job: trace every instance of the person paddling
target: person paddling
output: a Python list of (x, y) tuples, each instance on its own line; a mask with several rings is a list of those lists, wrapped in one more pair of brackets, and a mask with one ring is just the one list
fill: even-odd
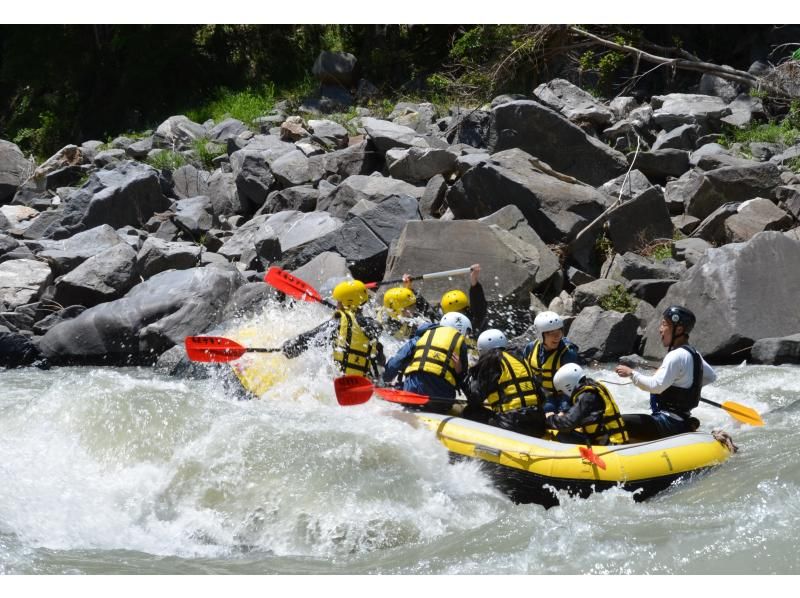
[(395, 378), (403, 374), (402, 386), (404, 390), (441, 399), (432, 401), (426, 406), (427, 410), (446, 414), (454, 404), (457, 390), (461, 389), (466, 391), (466, 379), (468, 357), (467, 352), (466, 337), (471, 330), (471, 323), (467, 317), (462, 314), (453, 312), (444, 315), (438, 324), (424, 324), (418, 330), (416, 336), (405, 343), (394, 357), (388, 360), (384, 373), (384, 383), (391, 384)]
[(411, 287), (411, 277), (407, 274), (403, 274), (404, 286), (391, 288), (386, 291), (383, 297), (383, 307), (378, 310), (378, 321), (387, 333), (401, 340), (408, 340), (414, 336), (419, 325), (425, 323), (423, 318), (419, 314), (419, 307), (426, 304), (424, 299), (415, 295)]
[(674, 304), (663, 312), (659, 327), (661, 341), (668, 351), (660, 366), (652, 376), (646, 376), (625, 365), (616, 365), (615, 372), (622, 377), (630, 377), (635, 386), (650, 393), (650, 403), (652, 415), (625, 415), (626, 420), (637, 429), (636, 435), (654, 439), (696, 430), (699, 425), (698, 419), (691, 417), (691, 412), (699, 403), (702, 386), (716, 381), (716, 374), (696, 349), (689, 344), (689, 335), (696, 322), (696, 317), (688, 308)]
[(534, 330), (538, 340), (530, 342), (524, 349), (523, 354), (540, 384), (543, 393), (542, 402), (542, 407), (545, 412), (551, 411), (561, 413), (567, 411), (570, 407), (569, 396), (559, 395), (552, 382), (556, 372), (564, 365), (569, 363), (580, 364), (582, 361), (578, 353), (578, 347), (564, 336), (564, 322), (560, 315), (550, 310), (538, 313), (534, 320)]
[(333, 290), (332, 297), (338, 302), (332, 319), (283, 343), (281, 349), (286, 358), (294, 358), (307, 350), (313, 339), (320, 337), (329, 339), (333, 346), (333, 357), (344, 375), (357, 375), (378, 378), (379, 374), (377, 367), (385, 363), (381, 342), (377, 341), (382, 328), (377, 322), (361, 313), (361, 308), (369, 299), (368, 291), (363, 283), (357, 280), (348, 280), (339, 283)]
[(557, 414), (551, 411), (545, 413), (546, 425), (548, 429), (559, 431), (555, 439), (560, 442), (595, 445), (624, 444), (629, 440), (625, 425), (619, 409), (609, 390), (601, 383), (588, 377), (581, 366), (571, 363), (562, 366), (556, 373), (553, 380), (555, 389), (569, 398), (570, 407), (564, 414)]
[(489, 329), (478, 335), (477, 347), (480, 355), (477, 362), (469, 371), (469, 382), (468, 405), (463, 413), (463, 417), (532, 436), (541, 436), (544, 431), (544, 420), (536, 390), (533, 374), (528, 363), (521, 357), (507, 350), (508, 341), (504, 332), (498, 329)]

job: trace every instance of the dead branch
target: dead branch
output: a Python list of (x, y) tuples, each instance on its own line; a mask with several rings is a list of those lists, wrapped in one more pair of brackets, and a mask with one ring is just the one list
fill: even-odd
[[(743, 83), (752, 87), (763, 89), (771, 93), (784, 96), (789, 95), (784, 88), (776, 86), (770, 82), (744, 71), (725, 66), (687, 58), (669, 58), (650, 53), (638, 48), (614, 42), (586, 31), (576, 26), (568, 27), (574, 33), (589, 38), (601, 45), (636, 56), (639, 59), (673, 68), (694, 71), (711, 74), (727, 80)], [(686, 52), (682, 52), (683, 57), (693, 56)]]

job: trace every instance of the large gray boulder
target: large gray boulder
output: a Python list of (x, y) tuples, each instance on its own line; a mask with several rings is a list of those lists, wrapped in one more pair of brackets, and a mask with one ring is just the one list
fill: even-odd
[(65, 275), (56, 280), (53, 301), (63, 306), (80, 305), (89, 307), (121, 297), (139, 281), (136, 271), (136, 251), (126, 243), (119, 243), (88, 259)]
[(766, 116), (762, 99), (754, 97), (745, 93), (740, 95), (730, 102), (729, 106), (731, 114), (721, 119), (723, 123), (737, 127), (744, 128), (758, 120), (764, 120)]
[(387, 121), (369, 117), (361, 118), (363, 128), (370, 139), (376, 147), (378, 151), (385, 154), (389, 150), (395, 148), (405, 149), (413, 146), (426, 148), (430, 145), (412, 128)]
[(233, 173), (224, 172), (220, 170), (216, 170), (208, 179), (208, 196), (211, 201), (212, 209), (214, 216), (218, 218), (221, 216), (229, 216), (243, 213), (245, 209), (239, 198), (236, 177)]
[(18, 146), (10, 142), (0, 139), (0, 205), (5, 203), (11, 200), (16, 192), (18, 187), (22, 185), (33, 172), (35, 168), (35, 164), (27, 159), (21, 151)]
[(160, 148), (176, 151), (191, 149), (192, 143), (200, 139), (204, 138), (207, 134), (206, 128), (202, 125), (194, 122), (184, 115), (172, 116), (158, 126), (153, 136), (153, 147)]
[(122, 298), (90, 308), (73, 319), (54, 326), (42, 338), (39, 345), (42, 352), (52, 361), (87, 363), (153, 363), (160, 354), (175, 345), (183, 343), (186, 336), (199, 334), (217, 324), (222, 311), (236, 289), (244, 283), (243, 277), (233, 265), (212, 267), (165, 271), (136, 286)]
[(211, 141), (225, 143), (232, 139), (249, 130), (247, 126), (243, 122), (233, 118), (228, 118), (213, 126), (208, 132), (208, 139)]
[(177, 201), (174, 206), (175, 214), (173, 218), (174, 223), (181, 229), (187, 232), (193, 240), (199, 241), (202, 235), (206, 234), (210, 230), (214, 224), (213, 208), (211, 200), (205, 196), (196, 196)]
[(283, 188), (307, 184), (312, 184), (318, 182), (322, 177), (322, 171), (315, 172), (311, 167), (311, 163), (303, 152), (299, 150), (293, 150), (279, 157), (272, 162), (271, 167), (272, 173), (279, 184)]
[(679, 280), (686, 270), (685, 264), (671, 259), (657, 260), (634, 253), (628, 252), (621, 255), (614, 255), (604, 263), (601, 270), (605, 277), (618, 281), (624, 284), (635, 279), (666, 279)]
[[(751, 350), (751, 360), (753, 363), (774, 365), (791, 364), (800, 364), (800, 333), (778, 338), (766, 338), (757, 340), (754, 344)], [(800, 329), (800, 325), (795, 328)]]
[(699, 124), (704, 131), (718, 131), (720, 127), (720, 120), (731, 113), (726, 101), (721, 98), (713, 96), (698, 94), (675, 93), (662, 96), (652, 96), (651, 105), (655, 109), (653, 117), (657, 125), (668, 131), (685, 124)]
[(47, 261), (52, 267), (56, 275), (61, 275), (65, 274), (90, 258), (116, 245), (125, 242), (114, 228), (105, 224), (76, 234), (64, 240), (43, 240), (36, 243), (41, 249), (38, 253), (38, 257)]
[(598, 361), (610, 361), (633, 352), (636, 345), (639, 321), (637, 317), (630, 313), (622, 313), (615, 311), (606, 311), (597, 305), (584, 308), (573, 321), (569, 330), (569, 339), (579, 347), (582, 355)]
[(557, 243), (566, 241), (603, 212), (606, 197), (595, 189), (560, 173), (520, 149), (515, 148), (494, 154), (489, 161), (478, 164), (467, 172), (447, 193), (446, 201), (456, 217), (462, 219), (474, 219), (489, 215), (509, 204), (516, 205), (539, 236), (547, 243)]
[(55, 230), (54, 235), (69, 236), (81, 231), (104, 224), (117, 228), (129, 225), (136, 227), (142, 227), (154, 213), (166, 210), (170, 207), (170, 201), (162, 194), (158, 172), (150, 166), (136, 162), (128, 161), (118, 163), (115, 167), (101, 170), (91, 175), (88, 181), (84, 186), (70, 194), (66, 199), (61, 229)]
[(337, 52), (321, 51), (313, 65), (312, 69), (312, 73), (322, 85), (334, 85), (346, 88), (353, 88), (357, 79), (356, 69), (357, 61), (356, 57), (352, 54), (344, 52)]
[[(679, 177), (689, 170), (689, 152), (684, 150), (676, 149), (660, 149), (642, 152), (637, 155), (634, 162), (635, 166), (651, 180), (663, 184), (666, 182), (669, 177)], [(629, 160), (634, 160), (634, 155), (632, 152), (629, 156)]]
[(329, 212), (333, 216), (340, 218), (345, 218), (350, 209), (362, 200), (366, 200), (379, 203), (391, 197), (402, 195), (406, 195), (419, 199), (424, 192), (424, 187), (418, 187), (392, 177), (353, 175), (344, 180), (332, 194), (318, 200), (317, 210)]
[(54, 278), (51, 269), (46, 263), (36, 260), (22, 259), (0, 262), (0, 311), (11, 311), (22, 305), (28, 304), (37, 299)]
[(756, 163), (752, 166), (740, 167), (730, 166), (702, 173), (692, 181), (687, 193), (686, 212), (691, 215), (703, 219), (724, 203), (739, 201), (743, 201), (757, 197), (772, 199), (776, 190), (782, 183), (780, 176), (780, 169), (773, 163)]
[[(782, 336), (794, 332), (798, 325), (797, 298), (800, 294), (800, 243), (783, 234), (769, 231), (758, 234), (746, 243), (733, 243), (717, 249), (709, 249), (696, 265), (678, 282), (671, 287), (656, 309), (659, 314), (670, 304), (685, 305), (697, 315), (697, 323), (690, 340), (707, 359), (717, 362), (733, 362), (742, 360), (742, 350), (749, 348), (757, 339)], [(665, 354), (658, 335), (658, 322), (653, 322), (647, 328), (646, 335), (645, 356), (659, 358)]]
[(171, 242), (150, 236), (143, 244), (136, 257), (138, 272), (144, 279), (148, 279), (163, 271), (171, 269), (188, 269), (197, 266), (199, 261), (202, 247), (194, 243), (186, 242)]
[(450, 150), (427, 148), (412, 147), (407, 149), (391, 149), (386, 154), (386, 159), (389, 172), (392, 177), (414, 184), (426, 183), (430, 179), (437, 174), (448, 175), (456, 170), (456, 154)]
[(610, 199), (616, 200), (621, 198), (624, 201), (631, 199), (643, 192), (654, 187), (653, 185), (643, 173), (636, 168), (627, 173), (619, 176), (603, 184), (603, 185), (598, 189)]
[(259, 213), (276, 213), (288, 210), (292, 211), (311, 212), (316, 209), (318, 199), (321, 191), (309, 185), (301, 185), (271, 192), (268, 196), (264, 205), (260, 208)]
[(776, 206), (772, 201), (762, 198), (756, 198), (744, 202), (737, 208), (737, 213), (727, 218), (724, 225), (729, 242), (742, 242), (748, 240), (760, 232), (767, 231), (784, 231), (790, 228), (793, 221), (790, 215)]
[(657, 239), (671, 239), (673, 234), (673, 228), (668, 209), (661, 192), (656, 187), (650, 187), (632, 199), (618, 206), (608, 214), (608, 234), (615, 251), (622, 253), (629, 251), (641, 250)]
[(407, 222), (421, 219), (418, 200), (408, 195), (402, 195), (389, 198), (379, 204), (363, 200), (350, 211), (349, 217), (357, 217), (364, 221), (373, 233), (388, 246), (399, 237)]
[(172, 173), (173, 189), (174, 194), (178, 199), (182, 199), (204, 195), (208, 195), (208, 181), (209, 173), (198, 169), (192, 165), (188, 164), (179, 167)]
[(548, 82), (540, 84), (533, 93), (540, 102), (559, 112), (572, 122), (577, 123), (589, 123), (599, 130), (611, 124), (614, 116), (611, 109), (599, 102), (590, 94), (566, 80), (562, 79), (554, 79)]
[(314, 157), (312, 160), (319, 160), (322, 170), (327, 174), (337, 174), (343, 179), (355, 175), (367, 175), (383, 169), (383, 156), (375, 148), (371, 141), (363, 140), (346, 148)]
[(650, 150), (655, 151), (663, 149), (694, 150), (700, 133), (700, 126), (687, 124), (675, 128), (669, 131), (662, 131), (652, 145)]
[[(517, 305), (528, 306), (530, 293), (535, 291), (540, 259), (537, 249), (500, 227), (470, 220), (448, 221), (427, 220), (418, 222), (409, 222), (393, 247), (387, 265), (386, 279), (400, 278), (406, 272), (416, 275), (465, 267), (475, 263), (481, 263), (483, 285), (487, 300), (491, 302), (502, 300)], [(433, 279), (414, 290), (431, 303), (438, 303), (444, 292), (456, 288), (468, 292), (469, 278), (465, 276), (457, 279)]]
[(513, 148), (518, 148), (550, 165), (553, 169), (571, 176), (590, 185), (597, 186), (625, 172), (629, 166), (625, 156), (592, 137), (555, 111), (535, 101), (522, 100), (503, 104), (493, 108), (490, 135), (490, 152), (494, 153)]

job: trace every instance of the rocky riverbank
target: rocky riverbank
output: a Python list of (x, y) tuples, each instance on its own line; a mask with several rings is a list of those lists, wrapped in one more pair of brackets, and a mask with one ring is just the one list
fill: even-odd
[[(331, 86), (353, 62), (326, 55), (314, 66), (324, 93), (296, 114), (277, 110), (252, 124), (235, 121), (196, 123), (183, 116), (170, 116), (148, 137), (69, 145), (38, 167), (10, 142), (0, 140), (0, 365), (25, 365), (45, 358), (52, 363), (154, 363), (167, 351), (174, 362), (185, 336), (211, 330), (275, 294), (261, 279), (271, 264), (295, 271), (313, 286), (346, 274), (368, 281), (456, 268), (479, 262), (494, 324), (524, 335), (536, 312), (548, 307), (568, 317), (571, 338), (591, 358), (608, 361), (632, 353), (660, 357), (656, 315), (672, 302), (687, 305), (699, 318), (692, 340), (711, 362), (800, 363), (800, 227), (800, 177), (788, 167), (800, 154), (800, 145), (758, 144), (728, 149), (719, 143), (723, 125), (742, 127), (764, 116), (760, 100), (720, 79), (703, 77), (697, 90), (653, 96), (646, 101), (621, 96), (606, 104), (565, 80), (555, 79), (536, 88), (530, 96), (501, 96), (479, 109), (454, 108), (440, 115), (432, 104), (400, 103), (385, 121), (361, 107), (347, 129), (323, 114), (353, 101), (347, 89)], [(431, 302), (454, 282), (433, 281), (418, 289)], [(158, 156), (181, 156), (182, 166), (157, 168)]]

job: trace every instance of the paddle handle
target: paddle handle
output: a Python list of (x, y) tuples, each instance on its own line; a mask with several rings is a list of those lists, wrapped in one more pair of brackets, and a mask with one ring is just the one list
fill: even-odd
[(246, 352), (269, 353), (278, 352), (282, 351), (282, 347), (276, 347), (272, 348), (246, 348), (245, 350)]
[[(471, 267), (455, 269), (409, 277), (410, 281), (424, 280), (454, 276), (471, 273)], [(398, 279), (392, 279), (383, 281), (368, 283), (365, 285), (369, 288), (373, 288), (390, 284), (395, 284), (405, 282), (402, 278)]]

